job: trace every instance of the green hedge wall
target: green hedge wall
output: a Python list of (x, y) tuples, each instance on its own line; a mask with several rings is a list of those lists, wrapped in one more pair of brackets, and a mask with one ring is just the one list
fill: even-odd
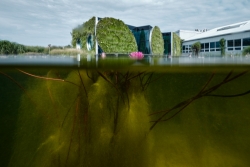
[(175, 33), (173, 33), (173, 48), (172, 49), (173, 53), (172, 51), (173, 56), (180, 56), (182, 53), (182, 42), (180, 37)]
[[(81, 39), (82, 48), (86, 50), (87, 50), (87, 44), (86, 46), (87, 39), (89, 35), (93, 35), (94, 38), (93, 39), (94, 42), (95, 40), (95, 17), (92, 17), (91, 19), (84, 23), (83, 28), (83, 30), (82, 35), (80, 39)], [(95, 41), (94, 44), (94, 45), (92, 49), (93, 51), (95, 48)]]
[(159, 27), (155, 26), (153, 29), (152, 35), (151, 38), (151, 42), (152, 54), (156, 54), (163, 55), (164, 49), (164, 42), (162, 34)]
[(137, 44), (134, 36), (130, 30), (129, 30), (128, 26), (124, 24), (124, 22), (118, 19), (112, 18), (103, 18), (98, 22), (97, 29), (97, 39), (98, 43), (102, 50), (106, 53), (128, 53), (132, 52), (137, 51)]
[[(93, 17), (87, 21), (81, 25), (80, 25), (72, 30), (72, 34), (71, 32), (72, 38), (72, 42), (71, 42), (73, 47), (76, 47), (77, 40), (80, 40), (81, 44), (81, 48), (85, 50), (87, 50), (86, 41), (87, 43), (87, 38), (89, 35), (93, 35), (94, 39), (93, 39), (95, 42), (95, 35), (94, 37), (95, 29), (95, 17)], [(94, 47), (91, 49), (94, 50), (95, 48), (95, 44)]]

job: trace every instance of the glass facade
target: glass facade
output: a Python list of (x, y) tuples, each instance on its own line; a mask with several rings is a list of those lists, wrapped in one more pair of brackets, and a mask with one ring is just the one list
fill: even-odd
[[(221, 50), (220, 46), (220, 42), (218, 41), (214, 42), (204, 43), (201, 43), (201, 51), (199, 52), (210, 52), (219, 51)], [(182, 50), (183, 48), (182, 53), (188, 53), (192, 52), (192, 48), (191, 50), (192, 45), (183, 45)]]
[(221, 51), (221, 50), (220, 46), (221, 48), (220, 43), (218, 40), (216, 43), (215, 41), (216, 51)]
[(210, 42), (210, 51), (215, 51), (215, 42)]
[[(164, 54), (166, 55), (170, 55), (171, 53), (171, 32), (167, 32), (169, 33), (162, 33), (163, 38), (164, 42)], [(184, 48), (183, 50), (185, 50)]]
[(151, 53), (150, 46), (149, 38), (150, 36), (150, 32), (152, 28), (150, 25), (138, 27), (136, 27), (128, 25), (129, 29), (131, 30), (135, 37), (137, 43), (138, 49), (138, 51), (140, 51), (145, 54), (149, 54)]
[[(236, 39), (232, 40), (228, 40), (227, 43), (227, 50), (229, 51), (238, 50), (242, 50), (242, 39)], [(243, 41), (244, 43), (244, 38)]]
[(250, 38), (243, 38), (243, 49), (249, 46), (250, 46)]

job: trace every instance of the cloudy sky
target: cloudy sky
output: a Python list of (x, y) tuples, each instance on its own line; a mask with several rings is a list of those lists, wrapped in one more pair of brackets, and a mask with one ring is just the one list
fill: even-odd
[(216, 27), (243, 21), (250, 20), (250, 12), (249, 8), (250, 4), (250, 0), (0, 0), (0, 40), (7, 40), (25, 45), (40, 46), (47, 46), (50, 44), (60, 46), (64, 46), (71, 43), (71, 37), (70, 33), (74, 27), (88, 20), (93, 16), (104, 17), (113, 17), (122, 20), (127, 24), (138, 26), (148, 25), (155, 26), (159, 26), (162, 32), (175, 31), (181, 29), (187, 30), (202, 29), (211, 29)]

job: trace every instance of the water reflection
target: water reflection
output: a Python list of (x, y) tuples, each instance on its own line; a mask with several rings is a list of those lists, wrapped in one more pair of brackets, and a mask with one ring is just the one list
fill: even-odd
[(207, 65), (205, 66), (217, 65), (215, 66), (222, 65), (250, 65), (250, 60), (247, 56), (245, 57), (241, 56), (233, 57), (229, 56), (221, 57), (195, 57), (183, 56), (179, 57), (163, 56), (159, 56), (145, 55), (143, 59), (138, 60), (136, 59), (132, 59), (126, 54), (120, 54), (116, 53), (112, 54), (107, 54), (103, 53), (99, 55), (93, 55), (89, 54), (85, 55), (80, 55), (80, 54), (73, 56), (58, 55), (58, 56), (43, 55), (37, 56), (33, 55), (25, 56), (16, 56), (11, 55), (7, 56), (0, 56), (0, 65), (3, 66), (63, 66), (76, 67), (87, 68), (85, 67), (91, 68), (95, 68), (100, 66), (108, 68), (113, 65), (116, 66), (117, 64), (128, 67), (131, 66), (138, 66), (138, 64), (144, 66), (198, 66), (202, 66)]

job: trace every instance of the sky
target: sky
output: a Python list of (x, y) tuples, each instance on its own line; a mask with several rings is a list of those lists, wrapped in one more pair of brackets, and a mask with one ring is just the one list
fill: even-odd
[(32, 46), (48, 46), (48, 44), (59, 46), (65, 46), (71, 44), (71, 35), (72, 29), (88, 20), (93, 16), (104, 17), (111, 17), (122, 20), (126, 24), (137, 26), (149, 25), (154, 26), (158, 26), (162, 32), (167, 32), (180, 30), (211, 29), (217, 27), (244, 21), (250, 20), (250, 0), (0, 0), (0, 40), (6, 40)]

